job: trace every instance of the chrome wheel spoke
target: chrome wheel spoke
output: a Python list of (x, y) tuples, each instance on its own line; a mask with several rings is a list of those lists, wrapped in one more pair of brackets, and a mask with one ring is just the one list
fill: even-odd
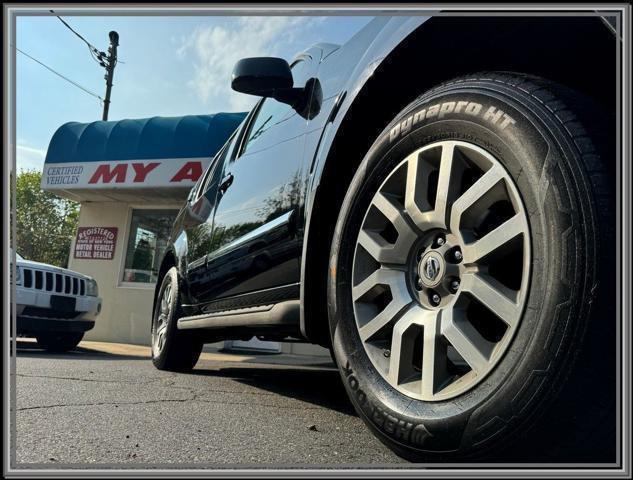
[(167, 327), (167, 323), (165, 322), (161, 324), (160, 324), (157, 329), (157, 333), (159, 336), (164, 334), (164, 331), (165, 333)]
[(464, 260), (465, 263), (474, 263), (505, 245), (519, 235), (526, 235), (528, 230), (527, 222), (522, 214), (517, 213), (512, 217), (480, 239), (471, 244), (464, 246), (463, 250)]
[(405, 226), (406, 221), (403, 215), (403, 212), (395, 202), (395, 201), (382, 193), (378, 192), (373, 200), (373, 205), (393, 224), (396, 228)]
[(171, 285), (169, 285), (166, 290), (166, 301), (168, 308), (171, 303), (172, 299), (172, 290)]
[(407, 219), (403, 207), (388, 195), (379, 192), (373, 200), (372, 204), (393, 227), (397, 233), (397, 238), (395, 242), (391, 242), (384, 238), (376, 228), (363, 228), (359, 233), (358, 243), (378, 262), (389, 264), (405, 264), (410, 247), (417, 238), (417, 234)]
[(163, 291), (161, 297), (158, 311), (154, 321), (154, 326), (152, 336), (153, 355), (159, 355), (164, 345), (166, 333), (171, 307), (171, 300), (172, 290), (171, 285), (168, 284)]
[(448, 376), (446, 368), (446, 347), (441, 336), (440, 323), (441, 319), (438, 311), (427, 313), (423, 326), (423, 343), (421, 394), (426, 398), (432, 398), (439, 391), (441, 384)]
[(396, 385), (400, 383), (399, 378), (402, 363), (404, 357), (407, 357), (409, 352), (404, 350), (408, 347), (403, 344), (403, 334), (410, 325), (403, 316), (396, 324), (392, 332), (392, 337), (390, 349), (390, 360), (388, 372), (388, 378), (391, 383)]
[(162, 329), (158, 331), (157, 336), (157, 349), (159, 352), (161, 351), (164, 344), (164, 341), (165, 329)]
[(494, 188), (499, 182), (503, 180), (505, 172), (500, 166), (495, 165), (491, 168), (454, 202), (452, 206), (450, 221), (450, 230), (457, 233), (460, 229), (460, 221), (462, 216), (466, 210), (472, 207)]
[(390, 359), (388, 375), (392, 383), (396, 384), (400, 383), (400, 377), (403, 370), (411, 364), (411, 358), (413, 354), (414, 345), (411, 338), (405, 338), (407, 331), (414, 325), (422, 325), (431, 313), (432, 317), (437, 313), (426, 310), (417, 305), (411, 305), (395, 324), (392, 333), (391, 342)]
[(374, 287), (383, 285), (390, 287), (391, 290), (400, 293), (399, 297), (405, 297), (406, 286), (403, 272), (398, 270), (382, 268), (373, 272), (372, 274), (359, 284), (353, 288), (352, 295), (354, 300), (356, 301)]
[(366, 341), (395, 318), (405, 307), (411, 303), (411, 299), (408, 294), (405, 279), (405, 275), (402, 271), (387, 269), (378, 269), (360, 284), (353, 288), (353, 299), (358, 302), (362, 301), (362, 297), (375, 288), (388, 288), (392, 297), (390, 302), (377, 314), (364, 319), (363, 325), (358, 329), (362, 340)]
[(361, 230), (359, 234), (358, 243), (360, 245), (375, 259), (378, 261), (383, 257), (383, 251), (388, 248), (389, 248), (389, 244), (376, 232)]
[(451, 191), (451, 176), (454, 164), (453, 159), (455, 149), (454, 144), (450, 143), (443, 147), (441, 156), (441, 160), (438, 179), (438, 183), (434, 210), (437, 221), (441, 223), (441, 228), (445, 228), (447, 224), (447, 210), (449, 198), (449, 194)]
[(170, 310), (169, 309), (171, 302), (171, 285), (167, 285), (162, 295), (161, 302), (161, 312), (166, 313)]
[(405, 196), (405, 207), (411, 218), (418, 228), (422, 231), (438, 228), (447, 228), (449, 205), (454, 199), (456, 192), (457, 176), (461, 175), (462, 168), (455, 161), (455, 142), (443, 142), (442, 147), (438, 175), (437, 191), (434, 205), (428, 205), (426, 196), (429, 188), (430, 171), (418, 154), (412, 154), (407, 159), (407, 178)]
[(443, 317), (441, 328), (442, 334), (468, 364), (477, 375), (485, 370), (489, 363), (486, 355), (487, 345), (479, 335), (475, 331), (471, 324), (465, 321), (460, 313), (450, 309)]
[(521, 311), (520, 306), (516, 300), (516, 295), (512, 295), (510, 290), (489, 276), (484, 279), (484, 275), (475, 273), (470, 273), (463, 276), (461, 285), (464, 292), (468, 292), (508, 325), (512, 327), (518, 322)]

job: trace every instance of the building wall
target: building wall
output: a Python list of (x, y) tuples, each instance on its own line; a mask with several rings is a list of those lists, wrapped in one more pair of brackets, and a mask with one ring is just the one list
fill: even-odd
[[(117, 227), (118, 231), (113, 259), (109, 260), (76, 259), (73, 255), (74, 249), (74, 238), (69, 261), (69, 268), (91, 276), (98, 282), (99, 294), (103, 300), (101, 312), (93, 329), (86, 334), (85, 339), (89, 340), (149, 345), (154, 285), (125, 283), (121, 281), (129, 232), (132, 210), (136, 208), (150, 208), (146, 205), (137, 205), (121, 202), (82, 202), (79, 218), (79, 227)], [(329, 356), (329, 352), (324, 348), (308, 344), (294, 343), (282, 343), (281, 348), (283, 353), (288, 353)], [(166, 205), (162, 204), (155, 207), (160, 209), (171, 208), (178, 209), (180, 205)]]
[(90, 275), (98, 282), (99, 294), (103, 300), (102, 309), (94, 328), (86, 334), (86, 339), (104, 341), (141, 344), (148, 345), (150, 341), (151, 311), (154, 290), (153, 286), (143, 285), (122, 285), (121, 276), (126, 248), (132, 204), (117, 202), (84, 202), (81, 207), (78, 226), (118, 227), (118, 232), (113, 260), (95, 260), (77, 259), (73, 257), (74, 243), (71, 249), (71, 257), (69, 261), (69, 268)]

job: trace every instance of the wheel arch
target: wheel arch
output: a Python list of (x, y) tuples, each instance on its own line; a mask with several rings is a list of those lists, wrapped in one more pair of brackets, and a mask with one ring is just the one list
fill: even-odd
[[(423, 24), (387, 55), (355, 96), (339, 111), (340, 120), (332, 125), (336, 130), (328, 144), (320, 146), (320, 157), (324, 159), (316, 186), (307, 219), (302, 276), (302, 331), (311, 342), (326, 346), (330, 344), (326, 288), (330, 247), (339, 208), (348, 186), (364, 156), (381, 132), (404, 107), (433, 86), (456, 77), (480, 71), (513, 71), (532, 74), (558, 82), (584, 93), (611, 111), (615, 110), (616, 94), (616, 38), (604, 19), (597, 17), (446, 17), (434, 17)], [(388, 91), (389, 101), (376, 102), (376, 98)], [(604, 50), (613, 48), (613, 56), (604, 55)]]

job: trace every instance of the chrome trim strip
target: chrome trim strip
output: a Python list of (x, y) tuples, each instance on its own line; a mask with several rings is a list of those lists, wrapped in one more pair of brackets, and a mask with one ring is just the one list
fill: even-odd
[(206, 255), (207, 262), (232, 251), (238, 248), (251, 240), (285, 224), (289, 224), (290, 218), (294, 210), (290, 210), (280, 216), (234, 240), (228, 244), (213, 252)]

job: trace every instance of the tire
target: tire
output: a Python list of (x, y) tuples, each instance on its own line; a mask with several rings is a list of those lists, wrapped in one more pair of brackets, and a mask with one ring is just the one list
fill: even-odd
[[(615, 247), (614, 166), (615, 122), (588, 99), (560, 85), (536, 77), (511, 73), (482, 73), (453, 80), (432, 89), (411, 103), (386, 127), (365, 156), (348, 189), (336, 226), (330, 256), (328, 287), (328, 307), (333, 347), (343, 382), (355, 409), (377, 437), (397, 454), (414, 461), (487, 458), (521, 460), (615, 461)], [(487, 249), (472, 249), (466, 241), (481, 240), (496, 229), (514, 235), (507, 218), (517, 218), (516, 237), (471, 264), (487, 268), (467, 272), (465, 264)], [(488, 173), (488, 168), (504, 176), (502, 182), (480, 197), (463, 194)], [(486, 278), (512, 299), (513, 309), (475, 285), (473, 277)], [(452, 171), (445, 189), (439, 188), (443, 151), (451, 152)], [(461, 249), (463, 263), (447, 246), (452, 240)], [(425, 180), (424, 196), (411, 186)], [(458, 223), (442, 229), (436, 225), (449, 224), (460, 211)], [(464, 198), (479, 198), (467, 210)], [(447, 272), (459, 278), (456, 291)], [(446, 198), (446, 211), (437, 199)], [(390, 266), (403, 260), (404, 268)], [(493, 346), (479, 340), (483, 335)], [(575, 362), (584, 370), (573, 369)]]
[(338, 368), (338, 366), (337, 359), (332, 346), (329, 346), (328, 349), (331, 359), (335, 367)]
[(37, 335), (36, 339), (39, 346), (45, 350), (51, 352), (66, 352), (76, 348), (84, 336), (84, 332), (47, 332)]
[(186, 331), (177, 330), (177, 319), (183, 316), (180, 303), (179, 286), (180, 286), (177, 269), (173, 266), (166, 273), (162, 280), (152, 318), (152, 341), (151, 348), (153, 365), (160, 370), (178, 371), (183, 372), (192, 370), (198, 360), (204, 344), (191, 333)]

